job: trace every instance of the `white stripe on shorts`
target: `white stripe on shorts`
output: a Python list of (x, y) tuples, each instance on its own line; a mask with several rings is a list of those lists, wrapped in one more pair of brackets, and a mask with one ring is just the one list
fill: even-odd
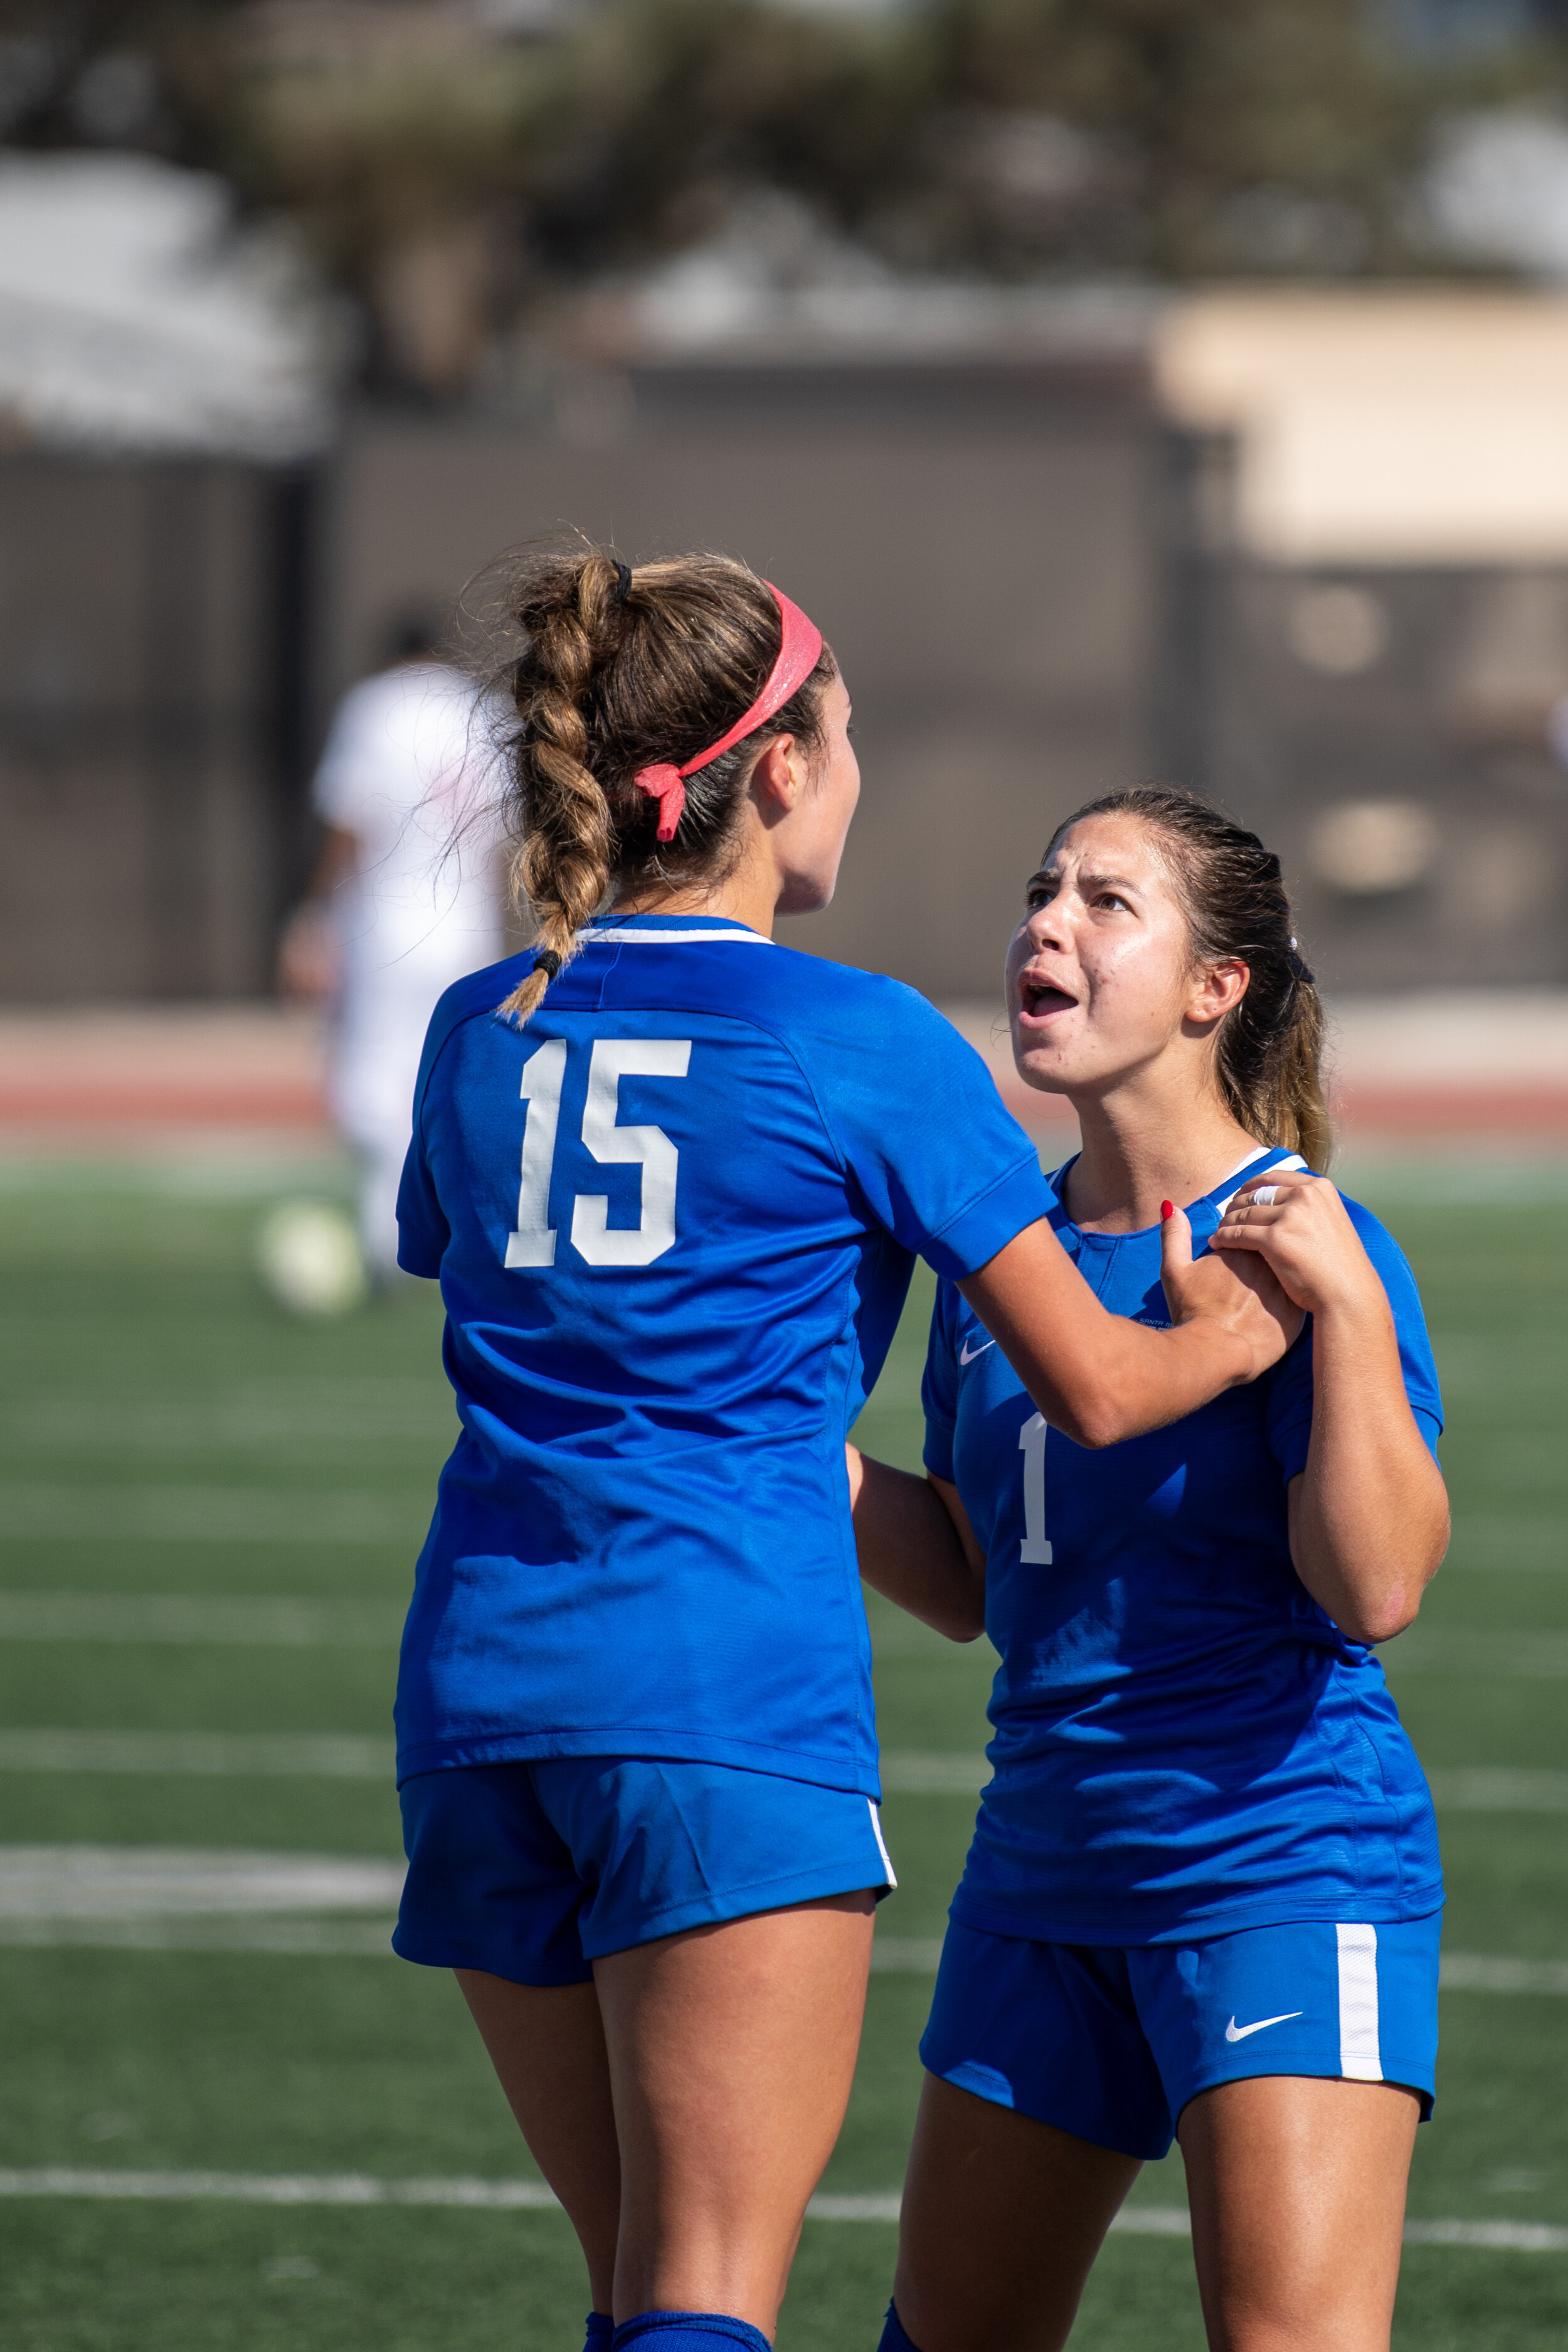
[(887, 1885), (895, 1889), (899, 1884), (880, 1827), (879, 1809), (875, 1801), (868, 1797), (867, 1801), (873, 1832), (883, 1865), (885, 1869)]
[(1373, 1925), (1337, 1922), (1341, 2074), (1345, 2079), (1376, 2082), (1384, 2080), (1380, 2053), (1378, 1990), (1376, 1960), (1377, 1938)]

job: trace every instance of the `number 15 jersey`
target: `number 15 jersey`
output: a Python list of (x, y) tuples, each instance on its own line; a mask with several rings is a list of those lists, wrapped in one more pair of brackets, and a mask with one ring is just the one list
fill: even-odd
[(531, 965), (526, 957), (465, 979), (441, 1000), (426, 1041), (399, 1206), (402, 1265), (441, 1281), (447, 1318), (444, 1355), (463, 1431), (443, 1473), (405, 1634), (397, 1702), (399, 1777), (447, 1766), (569, 1755), (626, 1754), (737, 1765), (874, 1796), (879, 1794), (868, 1646), (849, 1516), (843, 1441), (883, 1362), (918, 1253), (950, 1277), (973, 1272), (1054, 1204), (1032, 1147), (1001, 1104), (983, 1063), (931, 1007), (900, 984), (784, 949), (732, 921), (639, 915), (599, 925), (521, 1029), (494, 1012)]

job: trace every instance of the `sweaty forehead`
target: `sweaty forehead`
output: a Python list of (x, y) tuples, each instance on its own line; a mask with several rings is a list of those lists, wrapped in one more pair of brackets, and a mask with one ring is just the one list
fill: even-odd
[(1053, 836), (1040, 862), (1040, 872), (1067, 867), (1099, 874), (1115, 874), (1131, 881), (1145, 881), (1152, 887), (1168, 886), (1175, 877), (1175, 866), (1160, 829), (1131, 814), (1108, 814), (1068, 823)]

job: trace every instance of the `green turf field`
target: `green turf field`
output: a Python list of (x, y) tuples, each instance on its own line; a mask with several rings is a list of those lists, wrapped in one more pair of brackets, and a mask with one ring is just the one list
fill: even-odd
[[(247, 1267), (258, 1202), (61, 1177), (0, 1190), (0, 1848), (112, 1847), (391, 1861), (399, 1853), (395, 1799), (384, 1775), (397, 1615), (453, 1422), (438, 1360), (438, 1314), (424, 1291), (322, 1329), (287, 1323), (258, 1297)], [(1395, 2341), (1415, 2352), (1542, 2352), (1568, 2341), (1568, 1558), (1565, 1554), (1568, 1251), (1560, 1207), (1389, 1207), (1424, 1284), (1448, 1390), (1457, 1549), (1391, 1677), (1442, 1801), (1457, 1988), (1445, 1993), (1439, 2117), (1421, 2137), (1411, 2201), (1416, 2221), (1543, 2226), (1559, 2249), (1418, 2242), (1407, 2252)], [(488, 2184), (532, 2177), (451, 1982), (378, 1955), (384, 1909), (321, 1912), (302, 1899), (250, 1915), (195, 1910), (94, 1920), (19, 1892), (0, 1851), (0, 2190), (56, 2167), (77, 2191), (95, 2173), (289, 2177), (313, 2198), (321, 2176)], [(577, 2352), (584, 2295), (567, 2225), (549, 2210), (0, 2195), (0, 2340), (18, 2352), (272, 2351)], [(973, 1808), (987, 1675), (983, 1647), (955, 1650), (877, 1609), (883, 1743), (897, 1764), (884, 1817), (902, 1885), (879, 1920), (890, 1966), (873, 1976), (866, 2046), (847, 2130), (823, 2188), (839, 2197), (895, 2191), (918, 2078), (914, 2048), (929, 1989), (921, 1941), (938, 1937)], [(779, 2336), (782, 2352), (872, 2352), (889, 2282), (894, 2232), (883, 2220), (809, 2221)], [(1203, 2343), (1187, 2248), (1178, 2235), (1131, 2232), (1109, 2242), (1073, 2341), (1096, 2352), (1186, 2352)], [(860, 1433), (868, 1449), (913, 1464), (923, 1289)], [(1179, 2158), (1147, 2172), (1133, 2200), (1145, 2212), (1183, 2203)]]

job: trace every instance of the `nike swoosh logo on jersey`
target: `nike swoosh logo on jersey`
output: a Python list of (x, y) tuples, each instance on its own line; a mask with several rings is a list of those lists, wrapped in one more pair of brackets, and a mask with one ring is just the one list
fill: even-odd
[(1225, 2030), (1226, 2042), (1235, 2043), (1266, 2028), (1301, 2015), (1304, 2011), (1295, 2011), (1264, 2019), (1238, 2027), (1233, 2014)]
[(994, 1340), (987, 1340), (978, 1347), (972, 1348), (967, 1338), (960, 1355), (959, 1361), (962, 1366), (965, 1366), (973, 1360), (981, 1353), (995, 1344)]

